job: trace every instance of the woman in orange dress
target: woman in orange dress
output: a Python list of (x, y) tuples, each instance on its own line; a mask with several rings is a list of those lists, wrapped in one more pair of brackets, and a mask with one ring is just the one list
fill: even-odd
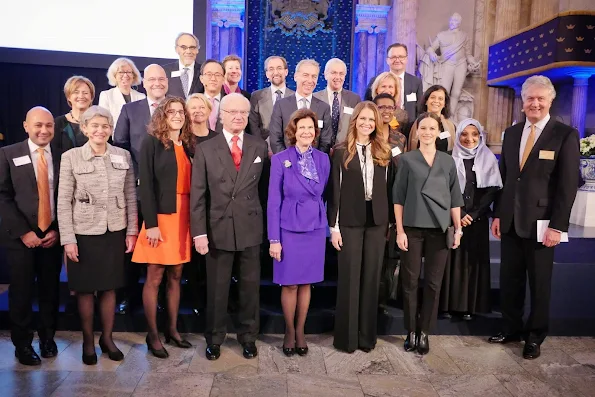
[(146, 339), (147, 347), (152, 354), (159, 358), (167, 358), (168, 354), (159, 338), (156, 319), (158, 290), (164, 273), (167, 268), (167, 305), (169, 325), (165, 335), (165, 343), (172, 343), (182, 348), (189, 348), (193, 345), (182, 339), (177, 330), (177, 320), (180, 297), (180, 286), (183, 264), (189, 262), (191, 257), (191, 240), (189, 228), (189, 200), (191, 173), (190, 153), (194, 145), (194, 136), (191, 130), (191, 120), (185, 108), (185, 103), (181, 98), (171, 97), (163, 100), (154, 113), (148, 128), (149, 134), (144, 140), (141, 148), (139, 166), (139, 192), (141, 209), (144, 221), (132, 259), (136, 263), (147, 263), (147, 278), (143, 290), (143, 303), (149, 331)]

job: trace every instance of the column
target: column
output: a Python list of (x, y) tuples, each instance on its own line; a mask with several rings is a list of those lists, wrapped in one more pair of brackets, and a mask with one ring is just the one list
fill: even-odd
[(354, 70), (357, 74), (354, 72), (352, 90), (358, 93), (363, 98), (369, 80), (377, 74), (378, 70), (382, 70), (381, 66), (384, 62), (384, 56), (380, 57), (381, 50), (378, 46), (386, 42), (388, 13), (391, 6), (356, 4), (356, 25), (354, 30), (356, 46), (354, 46)]
[(411, 74), (415, 75), (416, 69), (416, 56), (417, 48), (416, 23), (418, 7), (418, 0), (393, 0), (391, 25), (392, 25), (391, 43), (398, 42), (406, 45), (409, 53), (406, 71)]
[[(211, 0), (211, 24), (212, 30), (211, 53), (214, 59), (222, 60), (227, 55), (233, 54), (238, 56), (244, 60), (244, 43), (243, 36), (245, 32), (244, 28), (245, 12), (245, 0)], [(240, 81), (240, 86), (244, 87), (244, 81)], [(243, 69), (246, 65), (242, 65)]]
[(557, 15), (559, 11), (559, 0), (532, 0), (531, 6), (531, 10), (530, 25), (534, 25), (542, 22), (547, 19), (550, 19)]
[(514, 87), (513, 86), (514, 92), (513, 108), (512, 115), (512, 123), (515, 124), (523, 121), (525, 117), (522, 111), (523, 104), (522, 103), (521, 91), (521, 87), (522, 86), (518, 85)]
[(591, 73), (585, 72), (580, 73), (573, 73), (574, 82), (572, 104), (571, 123), (578, 131), (581, 138), (585, 136), (585, 124), (587, 103), (588, 81), (591, 76)]

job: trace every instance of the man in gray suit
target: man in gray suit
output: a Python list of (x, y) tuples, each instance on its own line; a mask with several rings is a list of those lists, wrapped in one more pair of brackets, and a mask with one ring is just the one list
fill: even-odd
[(194, 34), (182, 32), (176, 37), (175, 46), (175, 50), (179, 57), (178, 61), (162, 65), (170, 80), (168, 95), (186, 98), (193, 93), (199, 93), (204, 91), (203, 85), (199, 79), (199, 72), (202, 64), (195, 62), (200, 49), (199, 40)]
[(279, 99), (287, 97), (295, 93), (294, 91), (286, 87), (286, 78), (288, 74), (288, 68), (287, 61), (282, 56), (270, 56), (265, 61), (265, 70), (266, 76), (271, 85), (268, 87), (253, 92), (250, 100), (251, 104), (251, 108), (249, 120), (250, 131), (252, 135), (259, 136), (264, 140), (269, 139), (269, 126), (275, 102)]
[(362, 100), (358, 94), (343, 88), (347, 72), (347, 65), (340, 59), (336, 58), (332, 58), (325, 65), (324, 75), (327, 82), (327, 87), (323, 90), (313, 93), (314, 97), (319, 99), (328, 104), (331, 108), (331, 125), (333, 136), (331, 143), (331, 148), (336, 144), (340, 143), (346, 139), (349, 123), (354, 107)]
[(204, 86), (204, 94), (211, 103), (212, 109), (208, 122), (209, 129), (220, 133), (223, 129), (219, 115), (220, 104), (225, 93), (222, 89), (224, 81), (224, 69), (221, 63), (213, 59), (207, 59), (200, 68), (200, 80)]
[(294, 75), (296, 83), (296, 94), (280, 99), (275, 102), (269, 128), (269, 135), (271, 148), (273, 153), (277, 153), (286, 149), (289, 145), (285, 137), (284, 131), (290, 120), (293, 113), (297, 110), (305, 107), (310, 109), (317, 115), (318, 121), (318, 126), (321, 131), (318, 143), (317, 148), (327, 153), (330, 151), (332, 135), (330, 109), (329, 105), (321, 100), (313, 96), (313, 92), (316, 86), (320, 69), (319, 64), (314, 60), (310, 59), (301, 60), (297, 65)]

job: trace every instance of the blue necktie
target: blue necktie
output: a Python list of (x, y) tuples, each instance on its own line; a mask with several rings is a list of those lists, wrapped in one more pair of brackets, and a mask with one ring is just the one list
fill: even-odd
[(333, 92), (334, 97), (332, 105), (332, 127), (333, 133), (332, 144), (334, 145), (338, 131), (339, 123), (340, 110), (339, 105), (338, 94), (337, 92)]

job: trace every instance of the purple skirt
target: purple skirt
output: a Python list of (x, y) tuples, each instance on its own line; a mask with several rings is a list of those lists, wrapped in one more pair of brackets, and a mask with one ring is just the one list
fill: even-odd
[(282, 247), (281, 258), (280, 262), (274, 261), (274, 265), (273, 282), (281, 285), (296, 285), (317, 283), (323, 281), (324, 277), (324, 270), (327, 228), (321, 228), (308, 232), (294, 232), (282, 229), (280, 239)]

